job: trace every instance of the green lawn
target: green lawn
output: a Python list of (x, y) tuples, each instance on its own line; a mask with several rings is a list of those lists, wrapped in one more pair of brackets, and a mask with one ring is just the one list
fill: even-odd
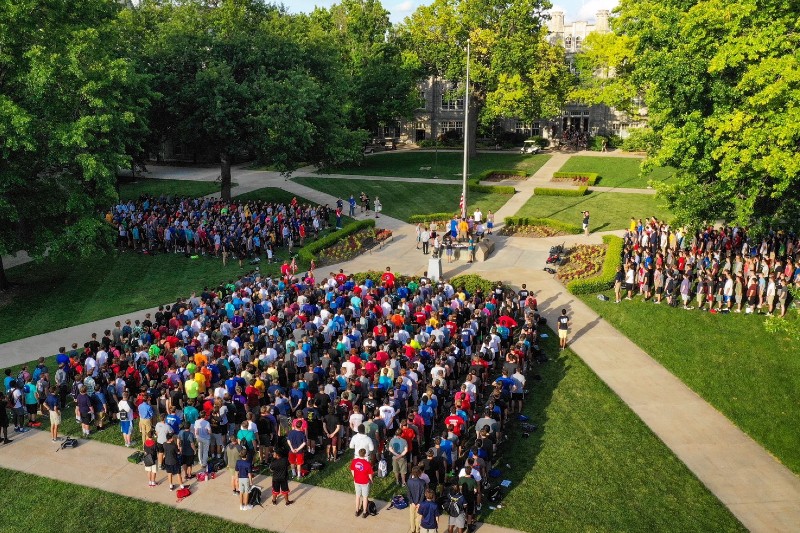
[[(246, 262), (243, 269), (233, 260), (224, 268), (221, 259), (206, 257), (187, 259), (181, 254), (160, 254), (149, 256), (127, 251), (74, 262), (49, 261), (39, 264), (30, 263), (9, 269), (5, 272), (15, 289), (0, 296), (0, 343), (167, 303), (201, 290), (206, 285), (212, 286), (241, 276), (249, 267)], [(272, 199), (283, 202), (295, 197), (277, 188), (265, 188), (246, 194), (245, 199)], [(279, 248), (276, 252), (278, 264), (269, 265), (262, 261), (258, 267), (267, 274), (277, 273), (281, 261), (289, 255), (285, 248)], [(66, 344), (84, 339), (63, 339)], [(33, 358), (50, 354), (30, 354)], [(304, 203), (307, 199), (297, 198)]]
[(13, 486), (14, 490), (0, 490), (0, 508), (5, 510), (1, 530), (8, 533), (27, 533), (59, 530), (66, 531), (113, 531), (118, 533), (223, 531), (232, 533), (261, 532), (265, 531), (215, 517), (186, 510), (193, 507), (190, 503), (183, 509), (176, 509), (166, 505), (148, 502), (100, 490), (6, 469), (0, 469), (0, 475), (7, 486)]
[(590, 231), (603, 231), (623, 229), (629, 226), (631, 216), (644, 219), (652, 216), (669, 220), (671, 215), (668, 209), (663, 206), (663, 201), (652, 195), (608, 192), (590, 192), (589, 194), (579, 197), (549, 196), (532, 196), (515, 215), (518, 216), (556, 219), (565, 222), (580, 225), (582, 220), (582, 211), (590, 210)]
[[(372, 199), (379, 195), (383, 208), (383, 214), (402, 220), (407, 220), (411, 215), (444, 212), (458, 212), (461, 193), (461, 187), (457, 184), (436, 184), (367, 180), (301, 177), (295, 178), (295, 182), (346, 200), (351, 193), (357, 198), (362, 190)], [(478, 205), (485, 214), (490, 210), (495, 212), (510, 199), (511, 195), (491, 193), (468, 193), (468, 211), (471, 212)]]
[(648, 188), (648, 180), (661, 181), (668, 181), (676, 171), (673, 167), (659, 167), (646, 176), (640, 175), (640, 166), (643, 159), (635, 158), (591, 156), (572, 156), (562, 167), (558, 172), (591, 172), (599, 174), (600, 178), (595, 185), (605, 187)]
[(156, 197), (164, 196), (193, 197), (203, 196), (214, 193), (219, 193), (220, 187), (217, 182), (166, 179), (140, 178), (135, 181), (125, 181), (120, 183), (120, 199), (125, 201), (138, 199), (143, 194), (147, 194)]
[[(743, 531), (742, 526), (620, 399), (569, 349), (559, 355), (553, 335), (543, 343), (553, 360), (538, 369), (543, 380), (530, 383), (531, 394), (524, 411), (540, 429), (524, 439), (517, 428), (512, 431), (510, 441), (498, 462), (504, 478), (512, 481), (512, 488), (502, 503), (503, 509), (491, 510), (485, 503), (482, 521), (525, 531)], [(353, 492), (348, 465), (353, 453), (349, 449), (344, 458), (307, 478), (307, 482), (336, 490)], [(381, 500), (406, 491), (394, 485), (390, 476), (376, 481), (372, 493)]]
[[(463, 170), (463, 155), (459, 152), (438, 152), (404, 151), (402, 152), (381, 154), (367, 157), (360, 166), (332, 169), (332, 173), (341, 174), (425, 178), (437, 176), (442, 179), (461, 179)], [(545, 154), (527, 155), (515, 153), (480, 153), (469, 161), (469, 174), (474, 175), (489, 169), (513, 169), (524, 170), (530, 175), (537, 171), (551, 156)]]
[[(763, 316), (739, 314), (716, 315), (696, 310), (691, 311), (643, 302), (637, 299), (617, 305), (597, 300), (595, 295), (580, 296), (583, 301), (758, 442), (795, 473), (800, 475), (800, 439), (797, 432), (797, 422), (800, 418), (800, 364), (796, 342), (766, 333)], [(796, 312), (790, 311), (790, 319), (798, 320)]]

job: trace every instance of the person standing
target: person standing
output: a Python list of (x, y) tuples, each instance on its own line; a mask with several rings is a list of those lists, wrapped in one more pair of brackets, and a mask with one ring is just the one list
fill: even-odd
[(253, 478), (252, 469), (252, 465), (249, 459), (246, 450), (242, 450), (239, 458), (236, 463), (236, 469), (240, 494), (240, 510), (246, 511), (252, 509), (252, 506), (248, 504), (249, 498), (249, 492), (252, 485)]
[(389, 441), (388, 448), (392, 455), (392, 468), (396, 482), (400, 486), (406, 486), (407, 456), (409, 449), (408, 444), (405, 439), (401, 437), (401, 430), (398, 428), (393, 438)]
[(152, 420), (155, 414), (154, 410), (150, 402), (150, 398), (149, 393), (145, 392), (143, 395), (143, 401), (138, 407), (140, 433), (143, 439), (148, 435), (149, 435), (152, 429)]
[(288, 460), (280, 450), (273, 451), (273, 459), (269, 466), (270, 471), (272, 475), (272, 504), (277, 506), (278, 502), (277, 498), (279, 494), (283, 496), (287, 506), (293, 503), (289, 498), (289, 490), (288, 481), (290, 464)]
[(588, 210), (583, 212), (583, 216), (582, 225), (584, 232), (585, 236), (589, 237), (589, 219), (590, 215)]
[(58, 430), (61, 423), (61, 408), (60, 401), (57, 395), (57, 387), (51, 386), (49, 392), (42, 407), (49, 412), (51, 436), (53, 442), (59, 440), (58, 435)]
[(90, 426), (95, 416), (94, 413), (94, 409), (86, 387), (82, 385), (76, 402), (76, 408), (78, 412), (84, 436), (89, 436), (90, 432)]
[(565, 349), (567, 345), (567, 336), (570, 323), (569, 317), (567, 315), (567, 309), (562, 309), (561, 315), (557, 318), (558, 328), (558, 332), (561, 350)]
[(175, 490), (174, 480), (173, 476), (177, 475), (180, 483), (180, 488), (185, 488), (184, 481), (181, 471), (179, 452), (179, 447), (176, 441), (174, 433), (169, 433), (167, 440), (163, 445), (163, 452), (165, 467), (168, 475), (170, 492), (171, 491)]
[(421, 516), (420, 525), (420, 529), (421, 533), (437, 533), (438, 529), (438, 518), (440, 514), (439, 507), (435, 501), (435, 493), (430, 489), (425, 490), (425, 500), (419, 507), (417, 513)]
[(294, 429), (291, 430), (286, 437), (290, 452), (288, 458), (289, 464), (291, 465), (297, 479), (302, 478), (302, 467), (304, 464), (304, 456), (307, 445), (307, 438), (305, 433), (302, 428), (303, 424), (303, 420), (296, 420), (294, 424)]
[(208, 418), (207, 412), (203, 412), (202, 416), (194, 423), (194, 431), (197, 442), (198, 452), (201, 469), (205, 469), (207, 466), (208, 456), (211, 439), (211, 427)]
[(420, 533), (420, 526), (421, 516), (418, 511), (420, 506), (425, 500), (426, 484), (420, 477), (421, 471), (418, 466), (414, 466), (411, 471), (411, 476), (407, 484), (409, 507), (409, 517), (410, 533)]
[(356, 500), (356, 508), (355, 517), (362, 516), (366, 519), (369, 515), (369, 493), (374, 473), (371, 463), (367, 459), (367, 450), (363, 448), (358, 450), (358, 457), (352, 460), (350, 467), (353, 477)]
[(379, 214), (382, 210), (382, 205), (380, 201), (378, 196), (376, 196), (374, 202), (374, 204), (375, 218), (379, 218)]
[(355, 213), (356, 201), (353, 195), (351, 193), (349, 200), (348, 199), (349, 211), (349, 215), (351, 218), (355, 218)]
[(143, 461), (144, 468), (148, 475), (148, 486), (153, 487), (157, 486), (156, 477), (158, 468), (157, 461), (157, 446), (154, 437), (154, 433), (151, 429), (151, 432), (143, 436), (143, 450), (144, 454)]
[(196, 453), (197, 452), (196, 439), (191, 429), (191, 425), (186, 421), (183, 421), (178, 437), (180, 443), (181, 455), (181, 463), (185, 479), (190, 479), (195, 476), (192, 471)]
[(420, 238), (422, 245), (423, 254), (428, 256), (429, 250), (430, 232), (427, 228), (423, 228), (421, 233)]
[(132, 426), (133, 416), (133, 410), (129, 402), (129, 392), (124, 392), (121, 400), (118, 405), (118, 415), (120, 423), (120, 429), (124, 439), (125, 447), (131, 447)]

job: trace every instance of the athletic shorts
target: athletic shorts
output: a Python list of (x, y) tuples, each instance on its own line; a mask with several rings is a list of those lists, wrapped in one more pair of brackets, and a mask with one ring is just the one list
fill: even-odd
[(167, 473), (170, 474), (179, 474), (180, 472), (180, 464), (166, 464), (165, 467)]
[(249, 477), (241, 478), (242, 477), (238, 478), (239, 488), (240, 493), (245, 494), (249, 494), (249, 493), (251, 486)]
[(181, 464), (184, 466), (191, 467), (194, 463), (194, 455), (182, 455), (181, 458)]
[(338, 448), (340, 444), (340, 438), (339, 433), (336, 433), (333, 437), (328, 439), (330, 445)]
[(368, 498), (370, 490), (370, 484), (354, 484), (355, 488), (355, 494), (357, 497), (360, 496), (366, 498)]
[(36, 415), (38, 411), (38, 403), (34, 404), (26, 404), (26, 407), (28, 414), (32, 415)]
[(524, 393), (512, 393), (512, 401), (520, 401), (524, 400)]
[(127, 435), (131, 434), (132, 426), (132, 425), (131, 421), (121, 421), (120, 424), (121, 433)]
[(82, 414), (80, 415), (81, 421), (81, 423), (86, 425), (90, 425), (92, 421), (92, 417), (90, 413), (86, 413), (88, 414)]
[(289, 465), (295, 465), (302, 466), (304, 463), (304, 455), (303, 451), (298, 453), (289, 453), (288, 457)]

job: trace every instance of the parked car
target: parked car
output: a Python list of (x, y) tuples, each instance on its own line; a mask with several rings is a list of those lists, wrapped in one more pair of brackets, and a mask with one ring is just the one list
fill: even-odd
[(523, 145), (520, 149), (520, 153), (525, 154), (535, 154), (539, 152), (542, 148), (533, 140), (525, 140)]

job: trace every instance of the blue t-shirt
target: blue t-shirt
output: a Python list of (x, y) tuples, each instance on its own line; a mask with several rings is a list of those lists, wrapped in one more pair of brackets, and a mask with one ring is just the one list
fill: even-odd
[(448, 465), (452, 465), (453, 462), (452, 459), (453, 444), (450, 440), (442, 439), (440, 443), (440, 448), (446, 459), (448, 463)]
[(240, 479), (248, 478), (250, 473), (251, 473), (252, 469), (250, 462), (246, 460), (238, 459), (235, 466), (237, 474)]
[(439, 508), (436, 502), (426, 500), (421, 503), (418, 510), (418, 514), (422, 516), (420, 524), (421, 528), (436, 530), (438, 526), (437, 521), (439, 514)]

